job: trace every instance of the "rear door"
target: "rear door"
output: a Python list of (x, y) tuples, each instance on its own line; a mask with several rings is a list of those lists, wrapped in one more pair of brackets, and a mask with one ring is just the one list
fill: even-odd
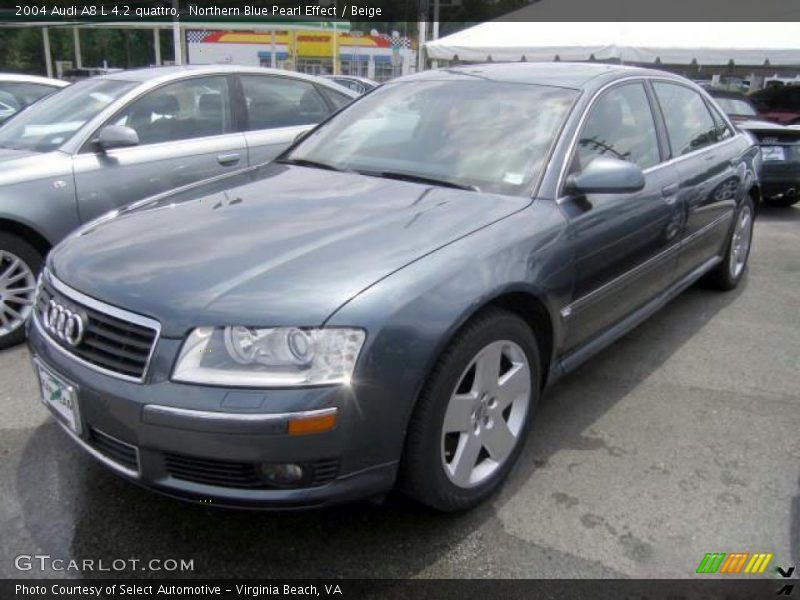
[(580, 132), (569, 172), (579, 172), (596, 156), (608, 156), (633, 162), (644, 170), (646, 186), (640, 192), (617, 194), (590, 194), (561, 197), (561, 207), (569, 222), (569, 233), (575, 247), (575, 282), (572, 301), (562, 313), (568, 324), (566, 347), (571, 350), (590, 340), (642, 306), (670, 285), (674, 279), (680, 224), (680, 209), (677, 199), (677, 174), (673, 166), (663, 162), (664, 149), (660, 143), (652, 107), (653, 100), (643, 81), (618, 84), (604, 92), (592, 105)]
[(74, 159), (74, 172), (81, 220), (85, 221), (112, 209), (161, 192), (247, 166), (245, 135), (235, 128), (233, 116), (232, 79), (224, 74), (183, 79), (152, 90), (130, 103), (106, 123), (126, 126), (135, 130), (139, 138), (139, 146), (100, 151), (89, 141)]
[(700, 93), (688, 86), (678, 83), (657, 81), (652, 84), (664, 118), (673, 159), (681, 179), (680, 195), (685, 224), (681, 238), (683, 246), (678, 263), (678, 277), (684, 276), (703, 265), (721, 252), (726, 241), (737, 200), (742, 190), (744, 171), (736, 168), (732, 147), (728, 142), (733, 138), (733, 133), (723, 118), (708, 104)]
[(246, 112), (245, 136), (248, 150), (248, 159), (250, 166), (271, 161), (290, 144), (299, 135), (324, 119), (333, 112), (333, 108), (313, 83), (299, 79), (289, 77), (272, 75), (240, 75), (240, 79)]

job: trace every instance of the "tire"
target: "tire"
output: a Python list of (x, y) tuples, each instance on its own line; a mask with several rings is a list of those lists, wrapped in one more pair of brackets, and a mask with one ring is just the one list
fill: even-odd
[(798, 202), (800, 202), (800, 195), (795, 195), (791, 196), (786, 196), (779, 198), (767, 198), (763, 201), (772, 206), (785, 208), (790, 207), (794, 205)]
[[(724, 291), (731, 290), (738, 286), (746, 271), (751, 245), (753, 229), (753, 220), (755, 215), (753, 203), (750, 197), (745, 197), (735, 214), (735, 220), (730, 232), (723, 261), (709, 274), (709, 282), (716, 288)], [(747, 223), (743, 223), (743, 219), (747, 219)]]
[(33, 289), (35, 281), (43, 262), (43, 255), (26, 241), (12, 234), (0, 232), (0, 349), (4, 349), (22, 342), (25, 336), (24, 322), (33, 307)]
[[(447, 512), (468, 509), (481, 502), (499, 487), (513, 466), (522, 450), (540, 394), (541, 365), (537, 342), (527, 323), (513, 313), (499, 309), (489, 309), (476, 316), (464, 326), (440, 357), (422, 391), (410, 420), (399, 475), (399, 488), (408, 496), (436, 510)], [(470, 467), (472, 456), (476, 456), (475, 463)], [(478, 375), (479, 365), (485, 377)], [(501, 388), (500, 379), (507, 386)]]

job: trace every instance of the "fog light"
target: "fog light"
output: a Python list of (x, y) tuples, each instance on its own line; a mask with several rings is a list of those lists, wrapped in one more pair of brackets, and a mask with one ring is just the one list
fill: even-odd
[(270, 483), (277, 486), (293, 486), (298, 484), (303, 481), (305, 473), (302, 467), (296, 464), (290, 464), (264, 463), (260, 465), (260, 472), (263, 478)]

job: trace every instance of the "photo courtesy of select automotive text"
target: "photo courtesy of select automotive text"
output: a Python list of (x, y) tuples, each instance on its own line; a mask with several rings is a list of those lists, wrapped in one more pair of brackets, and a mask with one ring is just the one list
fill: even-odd
[(0, 0), (0, 600), (341, 598), (345, 599), (800, 600), (800, 0)]

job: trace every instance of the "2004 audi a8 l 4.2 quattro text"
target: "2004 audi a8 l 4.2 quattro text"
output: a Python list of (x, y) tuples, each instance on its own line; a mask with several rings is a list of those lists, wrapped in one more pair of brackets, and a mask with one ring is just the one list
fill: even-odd
[(114, 472), (169, 495), (240, 507), (305, 507), (383, 494), (396, 485), (415, 499), (443, 511), (475, 505), (497, 488), (517, 460), (543, 388), (630, 329), (702, 276), (724, 290), (737, 286), (745, 271), (760, 190), (753, 165), (758, 153), (750, 138), (736, 130), (705, 92), (684, 79), (655, 71), (614, 66), (522, 63), (436, 70), (394, 80), (345, 108), (295, 144), (276, 161), (148, 199), (83, 227), (50, 252), (38, 290), (28, 338), (44, 401), (72, 439)]

